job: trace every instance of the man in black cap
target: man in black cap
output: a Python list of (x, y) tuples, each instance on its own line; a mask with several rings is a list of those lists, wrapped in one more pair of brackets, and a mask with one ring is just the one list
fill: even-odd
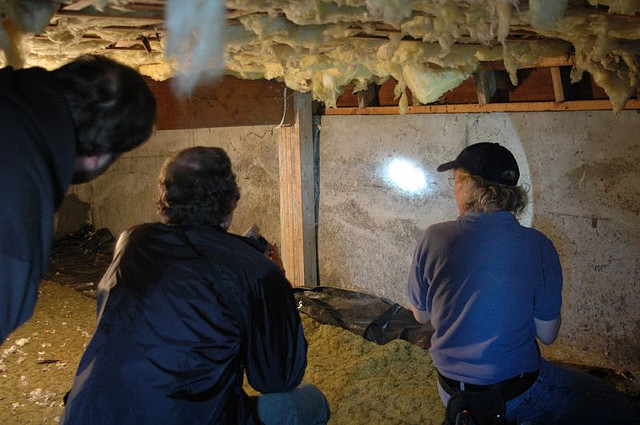
[(156, 120), (156, 105), (154, 96), (141, 76), (132, 68), (100, 56), (83, 56), (53, 71), (37, 67), (17, 70), (7, 67), (0, 69), (0, 143), (2, 151), (0, 158), (0, 218), (2, 225), (0, 237), (0, 344), (15, 329), (31, 316), (36, 301), (38, 284), (48, 266), (54, 227), (54, 216), (71, 184), (84, 183), (102, 174), (121, 154), (138, 146), (151, 136)]
[(408, 282), (408, 295), (415, 318), (422, 323), (431, 322), (435, 329), (430, 350), (433, 362), (439, 373), (438, 387), (443, 403), (448, 404), (447, 421), (455, 421), (455, 405), (478, 401), (478, 417), (486, 410), (487, 417), (501, 416), (511, 420), (541, 422), (547, 424), (579, 423), (584, 424), (636, 424), (633, 409), (626, 397), (595, 377), (551, 364), (541, 357), (537, 340), (546, 345), (553, 343), (558, 335), (561, 319), (562, 272), (557, 252), (551, 241), (538, 231), (520, 225), (516, 218), (527, 205), (526, 192), (518, 185), (519, 167), (511, 152), (497, 143), (477, 143), (467, 147), (452, 161), (439, 166), (438, 171), (453, 170), (454, 197), (459, 211), (457, 220), (434, 224), (427, 229), (415, 251)]

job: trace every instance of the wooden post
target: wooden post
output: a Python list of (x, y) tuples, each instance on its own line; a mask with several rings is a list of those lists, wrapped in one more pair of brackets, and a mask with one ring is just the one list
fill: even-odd
[(559, 67), (551, 67), (550, 70), (551, 72), (552, 82), (554, 90), (555, 102), (565, 102), (565, 96), (563, 87), (563, 83), (561, 73)]
[(317, 286), (316, 221), (314, 203), (314, 176), (312, 102), (311, 94), (294, 92), (293, 101), (293, 124), (281, 127), (280, 134), (279, 159), (280, 186), (281, 254), (287, 277), (294, 286)]

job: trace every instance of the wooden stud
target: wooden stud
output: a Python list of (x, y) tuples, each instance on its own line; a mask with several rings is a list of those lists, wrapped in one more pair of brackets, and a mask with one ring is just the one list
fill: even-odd
[(310, 93), (305, 94), (294, 92), (293, 100), (294, 120), (292, 125), (281, 127), (279, 153), (281, 238), (281, 256), (288, 279), (295, 286), (316, 286), (317, 282), (316, 228), (314, 182), (312, 97)]
[(563, 87), (563, 83), (561, 73), (559, 67), (552, 67), (550, 68), (553, 86), (555, 99), (556, 102), (565, 102), (565, 96)]
[(475, 75), (478, 104), (482, 106), (492, 102), (497, 92), (497, 79), (495, 71), (481, 71)]

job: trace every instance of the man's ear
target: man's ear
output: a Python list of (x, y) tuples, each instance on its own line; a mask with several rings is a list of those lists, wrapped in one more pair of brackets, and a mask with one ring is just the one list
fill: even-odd
[(80, 155), (76, 156), (75, 169), (77, 171), (90, 171), (99, 170), (110, 162), (112, 157), (112, 153), (101, 153), (103, 154), (91, 155)]
[(104, 154), (90, 155), (80, 155), (76, 156), (74, 172), (72, 178), (72, 184), (78, 184), (85, 183), (97, 177), (106, 171), (113, 162), (117, 159), (119, 155), (111, 153), (102, 153)]

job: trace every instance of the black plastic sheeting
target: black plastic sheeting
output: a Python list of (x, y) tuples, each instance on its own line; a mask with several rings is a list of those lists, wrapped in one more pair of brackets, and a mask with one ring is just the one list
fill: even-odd
[[(340, 327), (376, 343), (383, 344), (396, 339), (405, 340), (414, 345), (428, 349), (434, 329), (430, 324), (424, 325), (415, 320), (411, 311), (386, 299), (370, 294), (333, 287), (319, 286), (317, 287), (294, 287), (294, 295), (298, 303), (299, 311), (322, 323)], [(50, 266), (45, 279), (72, 287), (86, 296), (95, 298), (96, 293), (95, 288), (111, 261), (115, 239), (107, 229), (95, 229), (90, 225), (86, 225), (77, 232), (56, 238), (53, 243)], [(627, 371), (618, 371), (604, 368), (560, 362), (556, 363), (594, 375), (613, 385), (626, 394), (640, 412), (640, 385), (637, 379)]]
[(384, 344), (395, 339), (401, 339), (424, 348), (429, 348), (431, 336), (434, 331), (433, 326), (421, 324), (415, 320), (411, 311), (386, 299), (365, 293), (330, 287), (321, 286), (317, 287), (294, 287), (294, 294), (297, 301), (299, 311), (306, 314), (321, 323), (328, 324), (341, 327), (378, 344)]
[[(431, 325), (422, 325), (415, 320), (411, 311), (386, 299), (365, 293), (330, 287), (295, 287), (294, 292), (300, 312), (304, 313), (322, 323), (341, 327), (378, 344), (384, 344), (395, 339), (402, 339), (420, 347), (429, 348), (431, 335), (434, 331)], [(113, 254), (115, 239), (108, 229), (95, 229), (90, 225), (86, 225), (76, 232), (56, 238), (53, 243), (50, 266), (44, 278), (61, 284), (70, 286), (87, 296), (95, 298), (97, 285), (109, 264)]]
[[(426, 349), (430, 347), (430, 338), (434, 331), (431, 325), (423, 325), (415, 320), (411, 311), (397, 304), (376, 296), (364, 293), (331, 287), (294, 287), (294, 294), (298, 303), (299, 311), (306, 314), (319, 322), (343, 328), (378, 344), (384, 344), (395, 339), (401, 339)], [(553, 361), (557, 364), (593, 375), (614, 386), (628, 396), (636, 408), (640, 413), (640, 386), (637, 380), (630, 372), (565, 362)]]
[(70, 286), (87, 296), (95, 298), (97, 284), (106, 270), (112, 258), (115, 239), (108, 229), (103, 228), (96, 230), (90, 225), (86, 225), (76, 232), (55, 238), (53, 242), (49, 268), (45, 274), (44, 279)]

